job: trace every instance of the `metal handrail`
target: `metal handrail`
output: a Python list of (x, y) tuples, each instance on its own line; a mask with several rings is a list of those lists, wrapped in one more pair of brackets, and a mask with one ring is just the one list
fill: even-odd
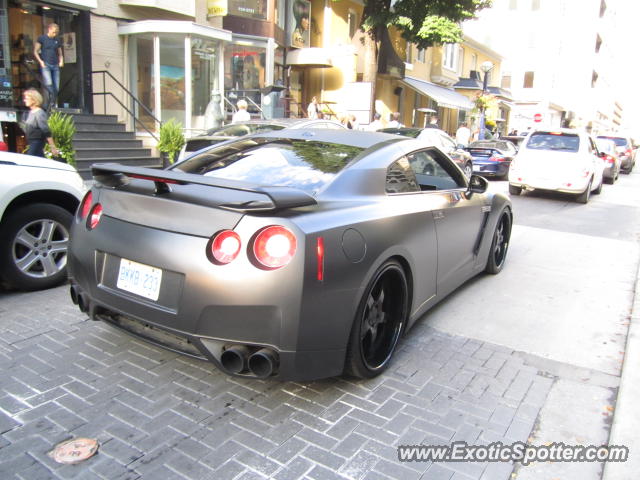
[(118, 98), (111, 92), (106, 92), (106, 74), (126, 93), (136, 106), (140, 107), (154, 120), (155, 124), (160, 125), (162, 123), (152, 112), (148, 107), (141, 102), (118, 80), (108, 71), (101, 70), (99, 71), (92, 71), (91, 74), (102, 74), (103, 92), (97, 92), (93, 91), (91, 95), (102, 95), (104, 100), (104, 114), (107, 111), (106, 102), (107, 95), (109, 95), (132, 117), (134, 124), (139, 123), (156, 141), (160, 141), (154, 130), (151, 130)]
[(250, 98), (249, 97), (245, 97), (246, 102), (247, 101), (255, 107), (257, 108), (257, 109), (260, 113), (261, 119), (264, 119), (264, 113), (261, 107)]

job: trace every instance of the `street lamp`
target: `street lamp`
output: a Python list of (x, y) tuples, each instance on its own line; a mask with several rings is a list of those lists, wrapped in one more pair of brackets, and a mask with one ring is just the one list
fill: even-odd
[[(480, 68), (484, 73), (482, 93), (481, 95), (483, 98), (487, 91), (488, 72), (492, 70), (494, 66), (492, 62), (486, 61), (481, 64)], [(485, 140), (485, 105), (484, 100), (480, 106), (480, 118), (479, 135), (478, 140)]]

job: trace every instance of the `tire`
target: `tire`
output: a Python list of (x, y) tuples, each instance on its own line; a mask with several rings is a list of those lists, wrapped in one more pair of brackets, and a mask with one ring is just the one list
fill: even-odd
[(519, 187), (509, 184), (509, 194), (517, 196), (521, 194), (522, 190), (522, 187)]
[(360, 378), (373, 378), (387, 369), (400, 337), (405, 327), (409, 309), (409, 300), (408, 283), (402, 266), (396, 260), (389, 260), (378, 269), (369, 283), (360, 302), (351, 331), (345, 365), (345, 374)]
[(49, 288), (61, 283), (67, 279), (67, 250), (69, 239), (69, 231), (73, 216), (66, 210), (55, 205), (39, 203), (20, 208), (10, 213), (0, 230), (0, 274), (9, 287), (25, 290), (33, 290)]
[(592, 183), (593, 179), (591, 179), (588, 184), (584, 192), (580, 194), (576, 197), (576, 201), (579, 203), (583, 204), (587, 204), (589, 200), (591, 192)]
[(485, 269), (486, 272), (492, 274), (497, 274), (502, 270), (505, 263), (509, 244), (512, 222), (511, 216), (508, 211), (504, 210), (501, 214), (494, 233)]
[(472, 163), (466, 163), (463, 170), (466, 177), (469, 179), (473, 173), (473, 167)]
[(601, 193), (602, 192), (604, 180), (601, 180), (601, 181), (597, 189), (593, 191), (594, 192), (592, 193), (597, 195)]

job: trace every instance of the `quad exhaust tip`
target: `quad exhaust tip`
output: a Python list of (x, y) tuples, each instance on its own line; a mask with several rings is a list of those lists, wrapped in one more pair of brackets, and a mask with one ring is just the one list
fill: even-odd
[(256, 351), (245, 345), (230, 345), (221, 353), (220, 362), (223, 368), (230, 373), (235, 374), (242, 374), (248, 371), (255, 376), (259, 378), (266, 378), (277, 373), (279, 364), (279, 358), (277, 352), (269, 348), (261, 348)]

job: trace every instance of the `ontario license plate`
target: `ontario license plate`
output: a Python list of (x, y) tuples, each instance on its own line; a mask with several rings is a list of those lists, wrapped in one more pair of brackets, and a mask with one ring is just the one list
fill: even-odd
[(122, 258), (120, 264), (117, 282), (117, 288), (157, 301), (159, 296), (160, 287), (162, 278), (162, 270), (158, 268), (153, 267)]

